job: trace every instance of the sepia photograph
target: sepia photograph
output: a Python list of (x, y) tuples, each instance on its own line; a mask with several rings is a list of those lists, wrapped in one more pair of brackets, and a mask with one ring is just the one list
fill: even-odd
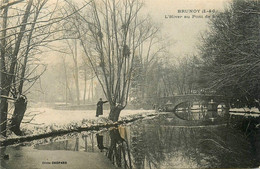
[(193, 168), (260, 168), (260, 0), (0, 0), (0, 169), (170, 169)]

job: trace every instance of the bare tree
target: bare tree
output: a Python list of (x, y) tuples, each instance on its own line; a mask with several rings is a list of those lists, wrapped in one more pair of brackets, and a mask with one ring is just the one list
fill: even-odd
[[(113, 121), (117, 121), (120, 113), (127, 105), (129, 92), (133, 69), (133, 62), (137, 52), (138, 47), (148, 38), (154, 34), (154, 32), (141, 29), (142, 24), (146, 18), (142, 18), (138, 15), (143, 5), (138, 0), (120, 1), (115, 1), (102, 0), (98, 1), (92, 1), (90, 6), (87, 8), (87, 12), (83, 13), (78, 13), (79, 15), (75, 19), (81, 24), (74, 24), (74, 28), (77, 32), (77, 36), (80, 42), (86, 57), (91, 65), (106, 97), (110, 104), (110, 111), (109, 118)], [(78, 10), (75, 6), (74, 11)]]
[(72, 56), (73, 64), (73, 74), (75, 85), (76, 96), (77, 104), (78, 106), (80, 103), (80, 97), (79, 80), (79, 72), (78, 59), (77, 44), (77, 40), (75, 39), (71, 39), (73, 40), (66, 39), (66, 43), (69, 49), (69, 50), (68, 54)]
[(65, 96), (66, 106), (68, 103), (68, 101), (73, 102), (73, 99), (70, 87), (68, 80), (68, 76), (67, 67), (65, 60), (65, 57), (62, 57), (62, 61), (64, 69), (65, 81)]
[[(6, 29), (7, 27), (7, 23), (8, 7), (10, 6), (5, 6), (3, 12), (2, 16), (1, 37), (1, 73), (0, 71), (1, 77), (1, 98), (0, 111), (1, 115), (0, 124), (0, 130), (1, 134), (6, 135), (6, 131), (7, 117), (8, 107), (7, 98), (9, 94), (10, 88), (8, 88), (7, 75), (5, 72), (7, 72), (5, 64), (6, 64), (5, 60), (5, 56), (7, 52), (5, 49), (6, 44), (6, 40), (5, 38), (7, 33)], [(8, 3), (8, 0), (5, 0), (5, 3)], [(2, 97), (5, 96), (7, 97)]]
[[(10, 67), (8, 73), (8, 75), (6, 74), (7, 70), (5, 59), (6, 59), (6, 41), (7, 17), (7, 10), (8, 12), (7, 6), (4, 11), (3, 24), (2, 43), (2, 53), (1, 51), (2, 68), (3, 72), (1, 72), (3, 80), (1, 84), (1, 88), (3, 91), (3, 95), (7, 97), (11, 89), (11, 85), (14, 79), (15, 75), (15, 68), (17, 61), (18, 53), (20, 49), (23, 36), (24, 35), (27, 24), (26, 24), (30, 14), (30, 12), (32, 5), (32, 1), (33, 0), (29, 1), (22, 19), (21, 26), (19, 31), (16, 36), (18, 36), (16, 42), (14, 43), (14, 47), (12, 52), (11, 55)], [(6, 98), (5, 98), (1, 100), (1, 115), (3, 115), (1, 118), (1, 132), (4, 132), (3, 135), (6, 135), (7, 112), (8, 103)], [(18, 106), (24, 113), (26, 106), (26, 102), (24, 98), (22, 101), (17, 103), (19, 104), (23, 102), (24, 106), (23, 105), (22, 107)], [(15, 112), (19, 111), (16, 108)], [(3, 84), (4, 80), (6, 82)], [(23, 84), (23, 82), (20, 83)], [(3, 97), (4, 96), (0, 97), (3, 98)], [(1, 94), (2, 96), (2, 91)]]
[[(136, 64), (135, 68), (134, 68), (136, 72), (134, 77), (133, 77), (136, 82), (137, 88), (137, 94), (141, 97), (140, 99), (144, 101), (147, 99), (144, 97), (149, 97), (154, 96), (155, 91), (151, 89), (155, 87), (155, 86), (150, 84), (150, 80), (153, 79), (153, 76), (155, 72), (156, 66), (160, 58), (161, 57), (167, 53), (167, 49), (171, 44), (166, 37), (163, 38), (158, 36), (159, 31), (160, 31), (159, 27), (156, 27), (148, 17), (145, 22), (141, 23), (142, 26), (138, 29), (142, 29), (145, 31), (141, 31), (149, 34), (151, 35), (147, 38), (145, 35), (144, 38), (145, 40), (143, 42), (138, 48), (137, 55), (135, 59)], [(164, 43), (168, 41), (168, 44)]]
[[(1, 122), (0, 130), (2, 135), (6, 136), (7, 126), (8, 100), (9, 99), (15, 100), (15, 108), (12, 116), (10, 129), (16, 134), (21, 135), (20, 125), (27, 107), (27, 100), (25, 95), (40, 76), (45, 70), (45, 65), (41, 64), (36, 56), (43, 52), (43, 48), (47, 49), (51, 46), (47, 45), (52, 41), (60, 39), (55, 35), (62, 30), (60, 29), (54, 28), (54, 24), (63, 20), (65, 18), (58, 17), (54, 14), (57, 8), (57, 4), (48, 9), (46, 8), (48, 0), (39, 0), (35, 1), (31, 0), (24, 2), (16, 3), (12, 4), (8, 0), (4, 1), (6, 5), (1, 12), (1, 35), (0, 39), (1, 43), (1, 73), (0, 71), (1, 79), (1, 100), (0, 107), (1, 115), (0, 124)], [(9, 8), (9, 5), (17, 5), (16, 8)], [(35, 70), (40, 70), (41, 73), (37, 74)]]

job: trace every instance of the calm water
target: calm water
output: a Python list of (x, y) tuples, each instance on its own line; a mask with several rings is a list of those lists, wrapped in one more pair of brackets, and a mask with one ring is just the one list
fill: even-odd
[[(212, 168), (219, 168), (256, 167), (256, 163), (253, 152), (249, 143), (245, 140), (244, 136), (232, 130), (221, 124), (215, 125), (201, 125), (198, 123), (192, 126), (188, 126), (180, 121), (177, 124), (175, 116), (165, 114), (157, 117), (136, 122), (132, 124), (94, 133), (85, 132), (66, 135), (62, 137), (48, 138), (36, 141), (23, 145), (6, 147), (4, 152), (9, 155), (9, 160), (1, 160), (1, 165), (6, 168), (17, 167), (15, 164), (19, 164), (19, 168), (28, 168), (28, 166), (32, 168), (86, 168), (86, 164), (94, 168), (113, 168), (117, 167), (126, 168)], [(43, 164), (43, 162), (53, 162), (51, 161), (62, 162), (66, 162), (66, 164)]]

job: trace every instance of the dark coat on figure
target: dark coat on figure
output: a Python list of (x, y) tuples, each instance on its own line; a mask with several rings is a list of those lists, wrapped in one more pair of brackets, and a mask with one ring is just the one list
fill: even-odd
[(109, 101), (100, 101), (97, 103), (96, 116), (97, 118), (99, 115), (103, 115), (103, 104)]

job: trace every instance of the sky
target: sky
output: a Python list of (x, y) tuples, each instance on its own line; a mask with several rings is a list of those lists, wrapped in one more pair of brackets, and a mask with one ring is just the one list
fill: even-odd
[[(154, 21), (160, 23), (162, 26), (162, 32), (165, 36), (174, 40), (175, 42), (170, 51), (174, 56), (192, 55), (197, 53), (197, 47), (199, 40), (200, 33), (202, 33), (208, 28), (207, 23), (210, 20), (205, 16), (213, 13), (208, 10), (222, 11), (230, 0), (145, 0), (145, 5), (144, 10), (147, 11)], [(184, 16), (190, 16), (190, 18), (184, 18)], [(184, 10), (192, 10), (190, 11), (182, 11)], [(207, 11), (201, 11), (205, 9)]]
[[(142, 10), (143, 13), (150, 15), (153, 21), (157, 24), (161, 26), (161, 32), (164, 37), (172, 40), (173, 44), (169, 50), (172, 57), (184, 57), (182, 56), (197, 54), (198, 50), (197, 47), (200, 41), (199, 40), (200, 34), (204, 32), (208, 28), (207, 23), (210, 20), (205, 16), (213, 13), (208, 10), (222, 11), (231, 0), (143, 0), (145, 5)], [(60, 62), (60, 60), (53, 58), (53, 56), (51, 60), (48, 56), (46, 60), (50, 63)], [(50, 0), (51, 2), (56, 3), (57, 0)], [(190, 18), (184, 18), (184, 16), (190, 16)], [(190, 11), (181, 11), (183, 10), (192, 10)], [(79, 2), (78, 0), (74, 0), (75, 2)], [(202, 10), (206, 10), (204, 14)], [(61, 2), (64, 0), (58, 0)], [(175, 18), (169, 18), (173, 16)]]

